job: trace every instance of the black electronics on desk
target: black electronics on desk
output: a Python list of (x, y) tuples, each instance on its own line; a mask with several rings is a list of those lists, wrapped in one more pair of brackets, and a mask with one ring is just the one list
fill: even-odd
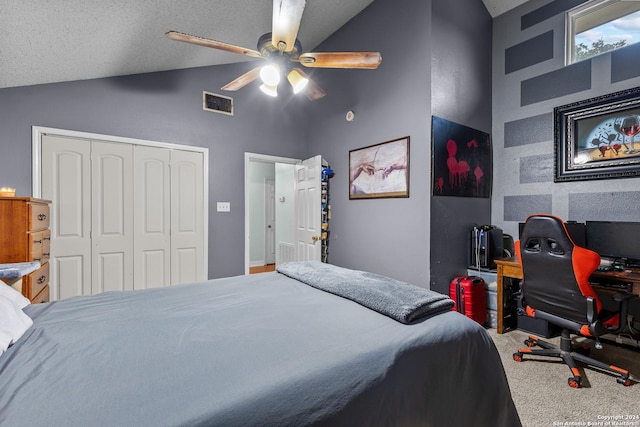
[(474, 268), (481, 269), (496, 270), (496, 265), (494, 260), (498, 258), (503, 258), (503, 230), (492, 225), (474, 226), (471, 232), (470, 253), (470, 266)]

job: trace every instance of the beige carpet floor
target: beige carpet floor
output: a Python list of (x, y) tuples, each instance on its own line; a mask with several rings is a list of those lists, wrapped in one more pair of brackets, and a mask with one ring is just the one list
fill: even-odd
[[(524, 346), (524, 340), (528, 337), (529, 333), (517, 330), (498, 335), (495, 329), (488, 329), (501, 356), (511, 390), (513, 399), (524, 427), (569, 426), (640, 426), (640, 383), (633, 383), (629, 388), (617, 383), (615, 376), (592, 368), (579, 366), (583, 375), (582, 388), (575, 389), (568, 386), (567, 381), (571, 375), (568, 367), (559, 360), (547, 358), (526, 359), (522, 362), (514, 361), (512, 355), (519, 348)], [(605, 343), (603, 350), (592, 349), (591, 357), (628, 370), (636, 381), (640, 381), (640, 351)], [(558, 344), (559, 338), (547, 340)]]

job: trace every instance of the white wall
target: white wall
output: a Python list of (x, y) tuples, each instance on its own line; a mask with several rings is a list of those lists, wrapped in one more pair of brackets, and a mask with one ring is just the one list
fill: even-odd
[(265, 254), (265, 179), (270, 178), (275, 180), (275, 167), (273, 163), (254, 162), (250, 162), (249, 178), (250, 182), (250, 231), (250, 263), (252, 266), (257, 265), (263, 265), (266, 257)]

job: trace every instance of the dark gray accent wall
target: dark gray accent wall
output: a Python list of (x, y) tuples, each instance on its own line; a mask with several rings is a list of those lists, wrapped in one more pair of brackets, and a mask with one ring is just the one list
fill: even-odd
[[(639, 221), (640, 191), (619, 191), (617, 192), (587, 193), (578, 193), (569, 195), (569, 219), (578, 218), (585, 218), (589, 220), (632, 221)], [(611, 209), (615, 206), (615, 210)]]
[[(432, 31), (431, 35), (432, 51), (431, 106), (433, 115), (491, 134), (491, 112), (489, 107), (491, 96), (491, 42), (492, 20), (482, 4), (476, 1), (452, 2), (448, 0), (433, 1)], [(468, 257), (471, 231), (474, 225), (491, 224), (491, 200), (486, 198), (451, 197), (433, 196), (431, 200), (431, 225), (430, 230), (431, 254), (431, 289), (446, 293), (450, 282), (456, 275), (465, 274), (469, 261)], [(460, 8), (465, 9), (465, 20), (460, 20)]]
[(553, 182), (554, 174), (554, 158), (545, 154), (541, 154), (541, 155), (527, 156), (520, 157), (520, 184), (542, 182)]
[(550, 18), (556, 16), (577, 6), (587, 1), (588, 0), (554, 0), (543, 6), (535, 8), (534, 10), (521, 16), (521, 29), (524, 30), (537, 24), (541, 23)]
[(552, 195), (548, 194), (541, 194), (537, 195), (517, 196), (506, 196), (504, 199), (504, 221), (524, 221), (529, 214), (536, 213), (548, 213), (552, 212)]
[(521, 106), (523, 106), (580, 92), (585, 91), (591, 88), (591, 60), (587, 60), (562, 68), (525, 80), (521, 81)]
[[(640, 82), (639, 45), (634, 45), (569, 66), (564, 65), (565, 11), (585, 1), (549, 0), (531, 0), (493, 20), (493, 100), (494, 188), (492, 200), (492, 221), (514, 237), (518, 232), (518, 222), (524, 221), (530, 213), (552, 213), (566, 220), (581, 221), (603, 219), (640, 221), (640, 212), (637, 208), (640, 197), (640, 178), (626, 178), (606, 180), (554, 183), (552, 177), (554, 152), (553, 111), (555, 107), (639, 86)], [(507, 52), (513, 47), (545, 35), (554, 32), (553, 58), (507, 73), (505, 66)]]
[(640, 42), (632, 45), (615, 51), (611, 53), (611, 83), (619, 82), (637, 77), (640, 77)]
[(553, 113), (545, 113), (538, 115), (504, 123), (504, 147), (510, 147), (524, 145), (550, 140), (553, 138)]
[(505, 74), (507, 74), (553, 58), (553, 31), (549, 31), (545, 33), (515, 45), (505, 50)]
[[(210, 67), (92, 80), (4, 89), (0, 91), (0, 183), (16, 187), (18, 195), (31, 195), (31, 129), (33, 125), (188, 145), (208, 147), (210, 156), (209, 171), (209, 275), (213, 278), (244, 273), (244, 151), (300, 158), (308, 152), (299, 125), (310, 104), (305, 100), (276, 100), (265, 97), (254, 87), (234, 93), (235, 103), (234, 117), (202, 110), (202, 90), (221, 93), (218, 88), (248, 70), (253, 64), (245, 63), (228, 66)], [(216, 201), (231, 202), (231, 214), (215, 212)]]

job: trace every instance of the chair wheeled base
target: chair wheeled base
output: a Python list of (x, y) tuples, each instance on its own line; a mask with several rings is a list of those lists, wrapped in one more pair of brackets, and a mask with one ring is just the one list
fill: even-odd
[[(561, 358), (569, 368), (573, 376), (568, 378), (568, 385), (573, 388), (579, 388), (582, 381), (582, 377), (576, 363), (577, 360), (588, 366), (592, 366), (599, 369), (616, 375), (618, 383), (626, 386), (630, 386), (631, 382), (628, 371), (612, 365), (608, 365), (604, 363), (587, 356), (584, 350), (572, 347), (570, 334), (568, 330), (564, 329), (562, 331), (560, 347), (542, 340), (535, 336), (531, 336), (523, 342), (528, 348), (520, 348), (517, 352), (513, 354), (513, 359), (518, 362), (523, 361), (523, 355), (555, 357)], [(536, 346), (542, 347), (540, 349), (532, 349)], [(586, 348), (588, 354), (589, 348)]]

